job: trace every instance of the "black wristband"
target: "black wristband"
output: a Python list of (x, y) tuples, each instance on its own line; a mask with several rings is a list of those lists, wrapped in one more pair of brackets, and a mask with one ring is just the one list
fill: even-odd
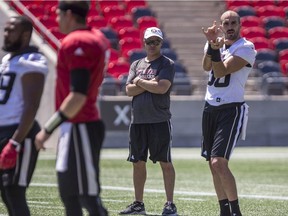
[(211, 46), (212, 45), (208, 43), (208, 48), (206, 54), (210, 56), (212, 55), (213, 50)]
[(214, 62), (218, 62), (222, 61), (221, 58), (220, 50), (219, 49), (215, 50), (211, 48), (212, 50), (211, 56), (211, 60)]
[(45, 132), (49, 134), (53, 134), (51, 133), (62, 123), (68, 119), (61, 111), (56, 111), (58, 112), (55, 112), (52, 116), (46, 123), (44, 126)]

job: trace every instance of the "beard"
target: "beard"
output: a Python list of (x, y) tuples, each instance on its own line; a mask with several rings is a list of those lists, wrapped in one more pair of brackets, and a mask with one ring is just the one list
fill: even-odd
[(229, 40), (236, 40), (237, 39), (239, 35), (239, 31), (233, 31), (233, 33), (228, 31), (226, 31), (230, 33), (226, 33), (225, 38)]
[(15, 52), (19, 51), (22, 45), (22, 41), (20, 40), (18, 40), (13, 43), (8, 43), (4, 41), (4, 46), (3, 44), (2, 50), (8, 52)]

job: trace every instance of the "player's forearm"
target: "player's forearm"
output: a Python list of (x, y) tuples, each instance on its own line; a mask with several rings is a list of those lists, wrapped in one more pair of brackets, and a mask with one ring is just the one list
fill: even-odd
[(33, 125), (35, 118), (37, 112), (38, 106), (36, 107), (32, 105), (30, 106), (26, 106), (23, 111), (18, 127), (11, 138), (19, 143), (21, 143), (25, 138), (29, 132)]
[(70, 92), (68, 96), (65, 98), (60, 107), (60, 111), (69, 119), (70, 119), (76, 116), (85, 104), (87, 98), (86, 95), (80, 93), (74, 92)]
[(212, 65), (211, 56), (210, 56), (206, 54), (205, 54), (202, 59), (202, 66), (204, 71), (210, 71), (212, 69)]
[(133, 82), (134, 84), (152, 93), (157, 94), (165, 94), (168, 90), (171, 85), (170, 81), (165, 79), (159, 80), (156, 78), (155, 78), (151, 80), (147, 80), (141, 79), (138, 77), (133, 80)]
[(146, 90), (140, 87), (135, 85), (136, 84), (129, 84), (127, 85), (126, 86), (126, 92), (127, 96), (131, 97), (136, 96), (146, 91)]

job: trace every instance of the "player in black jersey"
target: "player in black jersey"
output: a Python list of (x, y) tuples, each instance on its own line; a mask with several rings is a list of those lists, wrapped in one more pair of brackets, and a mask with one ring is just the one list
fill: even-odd
[(0, 141), (0, 182), (1, 196), (10, 216), (29, 216), (30, 212), (27, 203), (25, 194), (33, 173), (36, 164), (38, 153), (34, 145), (34, 138), (40, 128), (35, 118), (40, 102), (43, 90), (45, 78), (48, 71), (46, 58), (39, 52), (37, 48), (29, 45), (33, 28), (32, 22), (25, 16), (10, 17), (4, 28), (4, 43), (2, 49), (9, 53), (3, 57), (0, 67)]

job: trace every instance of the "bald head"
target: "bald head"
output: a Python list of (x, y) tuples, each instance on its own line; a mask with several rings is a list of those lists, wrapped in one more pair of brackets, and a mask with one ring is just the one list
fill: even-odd
[(224, 20), (228, 19), (232, 18), (233, 17), (234, 19), (235, 17), (239, 24), (240, 22), (240, 16), (235, 11), (229, 10), (227, 11), (222, 14), (220, 20), (221, 18), (221, 24)]

